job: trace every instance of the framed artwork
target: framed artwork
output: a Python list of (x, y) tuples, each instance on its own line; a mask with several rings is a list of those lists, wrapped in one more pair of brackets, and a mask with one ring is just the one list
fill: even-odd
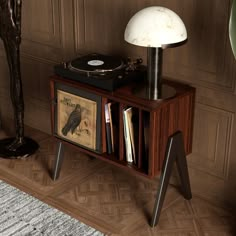
[(56, 84), (56, 91), (57, 103), (55, 111), (55, 125), (54, 129), (57, 136), (67, 141), (72, 143), (94, 151), (101, 152), (101, 97), (69, 86), (61, 84)]

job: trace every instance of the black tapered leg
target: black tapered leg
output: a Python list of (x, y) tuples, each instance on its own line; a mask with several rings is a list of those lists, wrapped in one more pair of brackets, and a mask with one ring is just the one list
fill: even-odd
[(185, 152), (184, 149), (183, 136), (181, 132), (178, 132), (176, 135), (176, 140), (175, 146), (176, 144), (176, 149), (178, 149), (178, 155), (176, 161), (177, 166), (179, 175), (180, 176), (182, 191), (183, 194), (185, 199), (190, 200), (192, 197), (191, 188), (190, 183), (188, 170)]
[(59, 177), (62, 164), (64, 156), (64, 146), (62, 142), (58, 142), (57, 149), (57, 153), (56, 158), (54, 164), (53, 175), (52, 177), (54, 181), (58, 179)]
[(150, 224), (151, 228), (157, 225), (158, 223), (165, 196), (169, 182), (169, 181), (173, 167), (173, 165), (175, 161), (177, 162), (177, 166), (181, 181), (181, 185), (183, 190), (184, 197), (188, 200), (192, 198), (191, 190), (188, 171), (187, 166), (186, 157), (184, 149), (183, 137), (181, 132), (178, 132), (169, 138), (166, 150), (165, 158), (162, 169), (161, 173), (159, 186), (154, 206), (152, 218)]
[(172, 151), (173, 149), (173, 136), (169, 141), (167, 146), (165, 159), (163, 165), (161, 173), (159, 186), (154, 206), (153, 213), (150, 225), (153, 227), (158, 223), (162, 207), (167, 189), (168, 186), (171, 173), (171, 172), (175, 158), (174, 155), (176, 154)]

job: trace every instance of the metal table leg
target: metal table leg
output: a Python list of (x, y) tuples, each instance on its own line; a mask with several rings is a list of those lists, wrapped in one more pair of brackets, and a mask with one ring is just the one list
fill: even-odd
[(59, 177), (62, 164), (64, 156), (64, 144), (62, 142), (58, 142), (57, 149), (57, 153), (56, 158), (54, 164), (53, 175), (52, 177), (54, 181), (58, 179)]
[(159, 186), (154, 206), (152, 218), (150, 224), (151, 228), (157, 225), (158, 223), (165, 196), (169, 182), (173, 165), (175, 161), (176, 161), (178, 172), (180, 176), (181, 183), (183, 195), (185, 199), (190, 200), (192, 197), (188, 171), (186, 157), (185, 153), (184, 148), (183, 136), (181, 132), (178, 132), (169, 138), (168, 143), (166, 150), (165, 159), (163, 164), (161, 173)]

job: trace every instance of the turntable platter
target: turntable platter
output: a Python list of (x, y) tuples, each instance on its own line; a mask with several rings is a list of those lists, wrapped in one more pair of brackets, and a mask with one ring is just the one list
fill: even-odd
[(75, 60), (70, 61), (70, 62), (68, 66), (69, 69), (74, 71), (88, 73), (102, 73), (109, 72), (123, 68), (125, 64), (124, 63), (122, 59), (117, 57), (105, 55), (97, 54), (90, 54), (75, 59)]

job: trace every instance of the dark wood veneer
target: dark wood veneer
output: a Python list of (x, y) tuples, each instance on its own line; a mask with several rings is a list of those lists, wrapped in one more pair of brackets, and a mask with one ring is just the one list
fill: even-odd
[[(102, 153), (100, 154), (83, 148), (62, 140), (58, 137), (54, 137), (60, 141), (76, 148), (80, 151), (118, 166), (132, 172), (141, 174), (147, 177), (152, 178), (160, 173), (165, 153), (168, 138), (177, 131), (181, 131), (183, 134), (185, 151), (188, 155), (192, 149), (193, 121), (194, 105), (195, 89), (192, 87), (181, 83), (168, 80), (165, 80), (166, 83), (172, 86), (176, 89), (176, 96), (170, 99), (159, 101), (152, 101), (139, 98), (133, 95), (132, 90), (138, 84), (131, 84), (120, 88), (112, 92), (107, 91), (88, 85), (56, 76), (52, 76), (50, 82), (52, 104), (51, 107), (51, 112), (52, 132), (54, 135), (55, 105), (55, 83), (59, 83), (82, 90), (94, 93), (102, 97), (101, 127), (102, 127), (101, 137), (102, 141)], [(125, 161), (125, 152), (122, 111), (125, 106), (131, 106), (138, 109), (139, 117), (139, 145), (138, 164), (137, 166), (129, 164)], [(110, 155), (106, 154), (106, 137), (105, 132), (104, 105), (109, 101), (113, 101), (119, 104), (119, 151)], [(148, 138), (149, 140), (148, 157), (146, 161), (143, 155), (143, 126), (144, 115), (148, 115), (149, 131)], [(148, 159), (148, 165), (146, 168), (145, 163)]]

